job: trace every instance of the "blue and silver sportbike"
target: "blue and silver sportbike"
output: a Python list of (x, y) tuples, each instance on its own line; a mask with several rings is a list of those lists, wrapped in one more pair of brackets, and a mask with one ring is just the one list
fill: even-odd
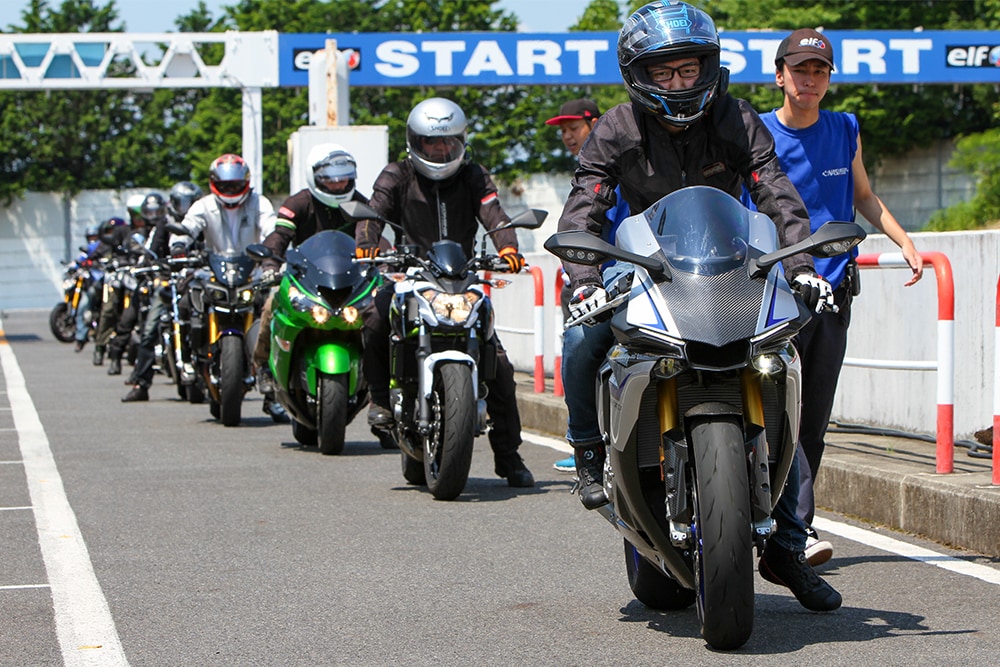
[(800, 414), (800, 359), (791, 339), (811, 317), (785, 279), (779, 262), (799, 252), (828, 257), (845, 252), (864, 239), (864, 232), (854, 223), (830, 222), (802, 242), (780, 249), (774, 223), (764, 214), (752, 212), (719, 189), (700, 186), (678, 190), (619, 225), (614, 246), (584, 231), (557, 232), (544, 247), (565, 261), (593, 266), (612, 260), (631, 263), (635, 269), (616, 295), (609, 289), (608, 304), (567, 325), (609, 320), (615, 341), (598, 373), (595, 387), (600, 429), (608, 449), (602, 479), (608, 503), (598, 509), (623, 536), (629, 585), (638, 600), (655, 609), (682, 609), (696, 602), (703, 637), (714, 649), (729, 650), (742, 646), (752, 633), (754, 600), (754, 547), (761, 551), (775, 529), (771, 517), (794, 461)]

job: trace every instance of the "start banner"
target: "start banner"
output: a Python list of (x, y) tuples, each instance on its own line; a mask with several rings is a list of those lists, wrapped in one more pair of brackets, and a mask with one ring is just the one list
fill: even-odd
[[(336, 40), (339, 51), (352, 50), (350, 81), (351, 86), (443, 86), (552, 85), (597, 85), (621, 83), (616, 52), (617, 32), (530, 33), (475, 33), (291, 33), (279, 35), (280, 86), (308, 86), (307, 70), (312, 53), (325, 48), (327, 38)], [(873, 84), (923, 84), (1000, 83), (1000, 31), (826, 31), (836, 57), (832, 83)], [(743, 84), (774, 83), (774, 55), (786, 32), (725, 32), (720, 33), (723, 65), (730, 69), (732, 82)]]

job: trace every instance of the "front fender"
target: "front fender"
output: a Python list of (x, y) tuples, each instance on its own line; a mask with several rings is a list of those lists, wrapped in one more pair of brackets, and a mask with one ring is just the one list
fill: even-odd
[(357, 391), (358, 374), (360, 363), (360, 350), (337, 343), (329, 342), (323, 342), (312, 346), (303, 351), (304, 357), (307, 361), (307, 378), (308, 390), (313, 396), (317, 395), (319, 373), (330, 375), (348, 374), (348, 392), (352, 395)]
[(429, 399), (433, 389), (434, 369), (437, 364), (445, 361), (465, 363), (470, 366), (472, 373), (472, 383), (474, 394), (474, 399), (478, 401), (478, 370), (475, 360), (468, 354), (455, 350), (446, 350), (428, 355), (423, 361), (420, 376), (420, 392), (425, 399)]

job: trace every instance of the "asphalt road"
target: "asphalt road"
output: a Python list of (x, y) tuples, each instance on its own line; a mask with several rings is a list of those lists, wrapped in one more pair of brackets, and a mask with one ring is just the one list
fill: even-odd
[[(45, 312), (5, 312), (1, 323), (9, 346), (0, 350), (0, 665), (546, 665), (783, 664), (808, 665), (989, 664), (1000, 651), (1000, 563), (824, 513), (830, 526), (861, 541), (830, 535), (835, 557), (820, 571), (845, 597), (844, 607), (831, 615), (806, 612), (787, 591), (757, 578), (755, 632), (736, 656), (713, 652), (701, 641), (695, 610), (657, 614), (634, 600), (625, 577), (621, 540), (599, 515), (587, 513), (570, 493), (571, 479), (550, 466), (565, 454), (546, 446), (549, 440), (528, 434), (521, 453), (538, 480), (534, 489), (513, 490), (494, 475), (488, 443), (478, 442), (466, 491), (454, 502), (441, 502), (401, 479), (398, 452), (383, 451), (359, 421), (349, 428), (349, 443), (341, 456), (326, 457), (296, 444), (287, 425), (275, 425), (262, 412), (258, 393), (246, 397), (243, 426), (227, 429), (210, 418), (207, 406), (182, 403), (159, 376), (146, 404), (122, 404), (123, 381), (90, 364), (90, 349), (79, 355), (49, 333)], [(934, 552), (917, 559), (868, 545), (886, 537)], [(25, 418), (29, 406), (39, 422)]]

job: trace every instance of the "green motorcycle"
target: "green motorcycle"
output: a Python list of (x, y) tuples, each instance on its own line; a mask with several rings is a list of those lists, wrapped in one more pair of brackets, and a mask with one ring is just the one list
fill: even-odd
[[(286, 253), (286, 270), (273, 300), (270, 331), (260, 333), (271, 336), (269, 366), (275, 382), (275, 396), (291, 417), (294, 438), (304, 446), (317, 446), (326, 455), (339, 454), (344, 448), (346, 426), (368, 402), (368, 390), (362, 374), (362, 311), (382, 283), (381, 275), (371, 262), (355, 259), (355, 241), (342, 231), (322, 231)], [(247, 251), (258, 261), (272, 255), (263, 245), (253, 245)]]

